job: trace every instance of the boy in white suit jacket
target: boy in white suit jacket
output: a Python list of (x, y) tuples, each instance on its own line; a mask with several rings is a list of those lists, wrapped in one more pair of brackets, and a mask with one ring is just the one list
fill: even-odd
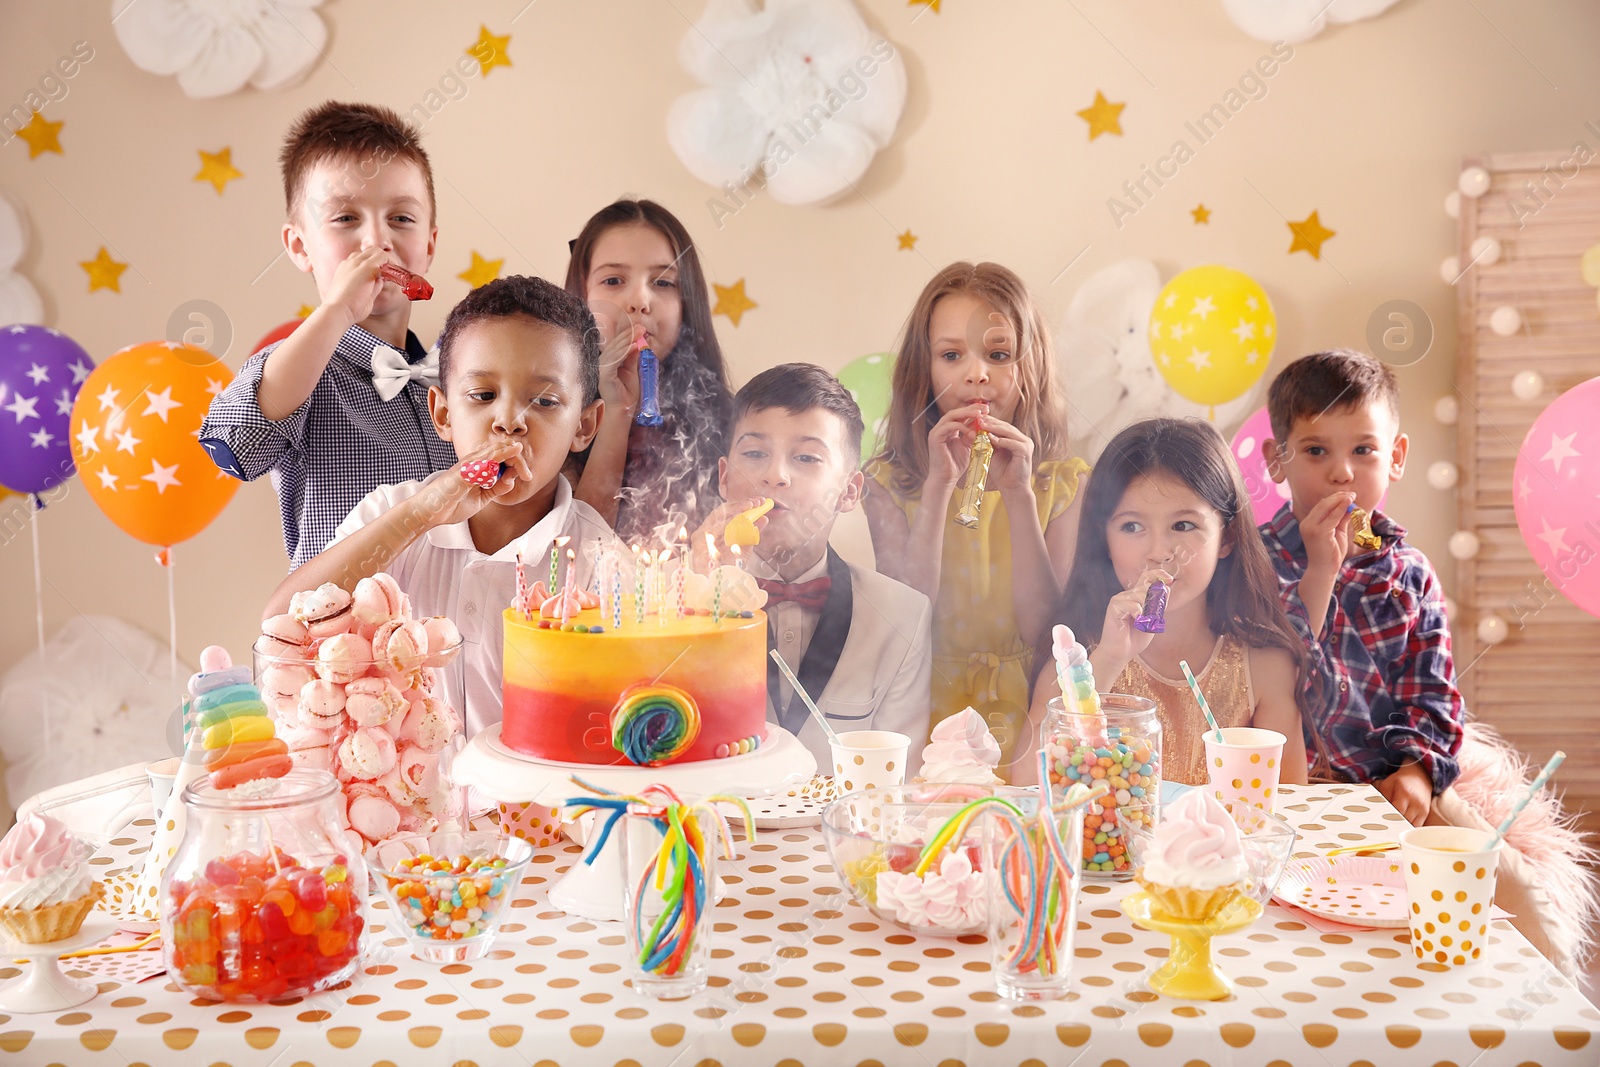
[[(712, 512), (690, 543), (702, 547), (712, 535), (724, 562), (731, 556), (721, 537), (729, 518), (770, 498), (775, 506), (757, 522), (762, 539), (745, 557), (747, 567), (767, 592), (768, 646), (778, 651), (837, 731), (871, 729), (899, 731), (911, 737), (906, 776), (914, 774), (929, 733), (931, 650), (931, 604), (924, 595), (871, 569), (845, 563), (827, 543), (837, 516), (858, 507), (861, 497), (860, 448), (864, 425), (859, 408), (847, 390), (823, 368), (795, 362), (761, 372), (734, 397), (729, 455), (719, 462), (719, 489), (726, 503)], [(769, 661), (767, 717), (798, 736), (825, 769), (833, 765), (827, 738), (774, 664)]]

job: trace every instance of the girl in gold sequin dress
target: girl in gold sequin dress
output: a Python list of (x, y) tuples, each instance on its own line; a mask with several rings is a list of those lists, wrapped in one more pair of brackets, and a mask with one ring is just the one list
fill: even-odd
[[(1126, 428), (1107, 445), (1085, 494), (1074, 566), (1053, 620), (1070, 626), (1091, 649), (1091, 663), (1102, 690), (1144, 696), (1155, 701), (1163, 728), (1163, 773), (1167, 781), (1204, 784), (1203, 716), (1178, 663), (1188, 660), (1220, 726), (1257, 726), (1285, 734), (1282, 781), (1304, 784), (1308, 771), (1302, 721), (1305, 650), (1279, 605), (1276, 575), (1248, 509), (1240, 476), (1224, 441), (1209, 423), (1192, 419), (1153, 419)], [(1170, 586), (1163, 634), (1146, 634), (1132, 626), (1151, 584), (1159, 579)], [(1060, 694), (1053, 670), (1037, 673), (1031, 719), (1041, 724), (1048, 700)], [(1050, 662), (1046, 644), (1035, 662)]]

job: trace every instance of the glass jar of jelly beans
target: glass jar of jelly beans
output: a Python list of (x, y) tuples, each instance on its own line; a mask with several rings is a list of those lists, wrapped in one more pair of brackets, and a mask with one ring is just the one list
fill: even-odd
[(193, 996), (216, 1001), (257, 1002), (318, 992), (353, 977), (361, 963), (367, 876), (358, 846), (353, 846), (340, 822), (341, 793), (335, 776), (322, 770), (296, 769), (284, 776), (217, 790), (205, 776), (186, 787), (182, 795), (186, 819), (185, 833), (162, 878), (160, 908), (164, 959), (171, 978)]
[(1050, 700), (1041, 735), (1052, 787), (1063, 792), (1079, 781), (1091, 787), (1105, 781), (1111, 791), (1085, 807), (1082, 864), (1086, 876), (1124, 880), (1132, 879), (1136, 865), (1136, 834), (1153, 827), (1159, 816), (1162, 730), (1154, 701), (1138, 696), (1100, 693), (1098, 713), (1073, 711), (1059, 698)]

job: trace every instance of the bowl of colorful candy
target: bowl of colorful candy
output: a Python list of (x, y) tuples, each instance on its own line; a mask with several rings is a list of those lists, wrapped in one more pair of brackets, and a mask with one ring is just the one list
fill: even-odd
[(390, 927), (399, 927), (417, 958), (434, 963), (462, 962), (482, 957), (491, 947), (507, 908), (532, 857), (533, 847), (520, 838), (494, 832), (450, 831), (396, 837), (380, 844), (371, 870), (390, 911)]
[(880, 919), (916, 934), (954, 936), (981, 933), (987, 929), (987, 900), (984, 876), (985, 835), (990, 833), (989, 820), (976, 820), (967, 827), (959, 841), (941, 839), (941, 830), (973, 800), (989, 795), (1034, 796), (1033, 790), (948, 783), (917, 783), (859, 791), (839, 798), (823, 809), (823, 833), (837, 878), (854, 899)]

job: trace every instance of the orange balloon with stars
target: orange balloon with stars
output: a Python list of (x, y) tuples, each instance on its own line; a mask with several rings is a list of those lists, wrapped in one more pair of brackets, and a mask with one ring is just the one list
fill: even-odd
[(72, 452), (81, 480), (95, 503), (116, 525), (138, 540), (164, 548), (189, 539), (210, 524), (232, 498), (240, 483), (219, 470), (198, 442), (200, 426), (212, 399), (231, 381), (234, 373), (203, 348), (156, 340), (123, 348), (96, 366), (79, 391), (71, 415)]

